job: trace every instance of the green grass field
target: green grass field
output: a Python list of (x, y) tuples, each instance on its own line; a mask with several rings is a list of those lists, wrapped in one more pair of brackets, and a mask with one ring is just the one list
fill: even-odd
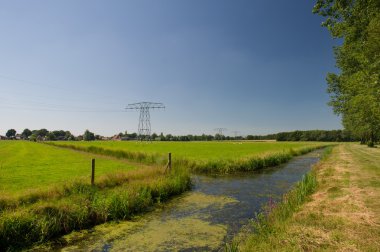
[(314, 149), (328, 145), (323, 143), (309, 142), (256, 142), (244, 141), (238, 142), (234, 141), (212, 142), (116, 142), (95, 141), (97, 142), (49, 142), (50, 145), (72, 149), (90, 153), (99, 154), (151, 165), (165, 165), (167, 162), (167, 153), (172, 153), (173, 165), (184, 167), (198, 173), (222, 173), (245, 172), (259, 169), (280, 164), (289, 161), (292, 157), (306, 153)]
[(172, 153), (173, 159), (179, 158), (183, 158), (192, 160), (211, 161), (232, 159), (236, 159), (248, 156), (259, 155), (270, 152), (277, 152), (289, 150), (291, 148), (297, 149), (295, 148), (311, 147), (319, 145), (321, 143), (309, 142), (251, 142), (247, 141), (237, 142), (230, 141), (220, 142), (212, 141), (214, 142), (153, 142), (149, 143), (145, 142), (127, 141), (100, 141), (86, 142), (83, 141), (79, 142), (54, 142), (55, 144), (62, 145), (73, 145), (85, 147), (91, 146), (100, 147), (105, 149), (147, 153), (165, 155), (170, 152)]
[(73, 151), (73, 150), (58, 148), (38, 143), (22, 141), (0, 141), (0, 193), (5, 194), (21, 192), (30, 189), (35, 189), (63, 183), (70, 182), (79, 177), (86, 177), (90, 182), (91, 170), (91, 159), (96, 157), (96, 177), (110, 172), (114, 172), (130, 170), (135, 168), (135, 166), (122, 161), (102, 156), (102, 157), (87, 153)]

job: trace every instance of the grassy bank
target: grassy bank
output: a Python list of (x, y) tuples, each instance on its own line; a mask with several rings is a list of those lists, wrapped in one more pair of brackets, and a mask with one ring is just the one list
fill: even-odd
[[(328, 144), (318, 143), (255, 143), (244, 143), (244, 147), (238, 145), (234, 142), (224, 142), (222, 143), (205, 143), (212, 147), (212, 151), (206, 151), (211, 154), (208, 159), (204, 159), (202, 150), (195, 151), (194, 147), (191, 144), (189, 150), (186, 150), (188, 142), (180, 149), (178, 143), (165, 143), (165, 148), (172, 144), (173, 149), (178, 151), (173, 153), (173, 166), (188, 167), (191, 171), (199, 173), (227, 173), (251, 171), (278, 165), (286, 162), (295, 156), (304, 154), (316, 149), (324, 147)], [(110, 142), (100, 142), (86, 143), (80, 142), (76, 143), (58, 142), (49, 142), (50, 145), (97, 154), (149, 164), (164, 165), (167, 161), (167, 156), (160, 152), (152, 152), (152, 150), (159, 150), (161, 143), (144, 144), (138, 143), (138, 147), (145, 146), (149, 146), (149, 151), (145, 153), (136, 151), (137, 147), (134, 152), (132, 148), (136, 147), (136, 143)], [(212, 153), (216, 155), (225, 154), (223, 158), (215, 159)], [(247, 152), (247, 147), (251, 147), (251, 152)], [(182, 156), (188, 152), (188, 156)]]
[[(133, 171), (102, 178), (103, 183), (92, 186), (87, 183), (78, 183), (71, 190), (61, 197), (38, 201), (32, 204), (20, 205), (15, 209), (5, 209), (0, 215), (0, 250), (15, 249), (23, 248), (33, 244), (40, 243), (73, 231), (88, 228), (107, 221), (129, 219), (133, 216), (149, 210), (154, 204), (162, 202), (189, 189), (190, 185), (190, 175), (183, 169), (175, 169), (167, 175), (162, 168)], [(117, 188), (109, 185), (111, 184), (118, 184)]]
[[(260, 155), (265, 153), (280, 152), (291, 149), (295, 149), (307, 147), (311, 147), (321, 144), (314, 142), (270, 142), (230, 141), (188, 142), (176, 142), (154, 141), (150, 143), (135, 141), (92, 141), (88, 142), (84, 141), (73, 141), (69, 142), (63, 141), (59, 142), (51, 142), (52, 144), (64, 146), (65, 145), (69, 145), (77, 147), (89, 147), (98, 148), (115, 151), (122, 151), (126, 154), (119, 154), (129, 156), (130, 155), (139, 154), (135, 157), (139, 159), (141, 154), (148, 156), (163, 156), (166, 161), (167, 157), (167, 153), (172, 152), (174, 161), (176, 158), (197, 161), (213, 161), (237, 159), (255, 155)], [(149, 158), (146, 159), (149, 163)]]
[[(313, 171), (287, 195), (281, 203), (271, 209), (268, 216), (258, 215), (259, 222), (253, 222), (250, 229), (244, 230), (230, 248), (243, 251), (335, 251), (339, 250), (346, 251), (377, 251), (380, 246), (380, 230), (379, 226), (380, 220), (380, 192), (379, 188), (380, 168), (380, 150), (354, 144), (343, 144), (334, 148), (329, 156), (315, 167)], [(319, 183), (315, 188), (315, 177)]]
[(259, 155), (253, 155), (238, 159), (226, 160), (203, 162), (192, 162), (187, 160), (183, 160), (187, 167), (189, 167), (192, 171), (200, 173), (222, 173), (247, 172), (275, 166), (281, 164), (286, 163), (294, 157), (300, 155), (302, 155), (317, 149), (325, 147), (327, 146), (322, 144), (311, 147), (302, 147), (295, 149), (290, 148), (281, 152), (270, 152)]

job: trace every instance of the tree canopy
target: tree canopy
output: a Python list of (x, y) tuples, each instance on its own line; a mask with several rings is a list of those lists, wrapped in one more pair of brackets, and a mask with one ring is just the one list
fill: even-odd
[(27, 139), (32, 135), (32, 131), (26, 128), (26, 130), (25, 128), (21, 134), (21, 136), (23, 139)]
[(333, 38), (338, 38), (343, 40), (342, 45), (334, 47), (334, 52), (336, 60), (336, 66), (340, 69), (340, 73), (327, 73), (328, 90), (331, 98), (329, 103), (333, 108), (335, 113), (341, 115), (343, 126), (365, 142), (372, 146), (380, 137), (380, 0), (318, 0), (312, 11), (326, 18), (322, 25), (326, 27), (330, 32)]
[(9, 138), (14, 138), (16, 134), (16, 130), (14, 129), (9, 129), (6, 133), (6, 137)]
[(91, 141), (95, 140), (95, 137), (94, 133), (93, 133), (88, 130), (86, 130), (83, 136), (83, 140), (86, 141)]

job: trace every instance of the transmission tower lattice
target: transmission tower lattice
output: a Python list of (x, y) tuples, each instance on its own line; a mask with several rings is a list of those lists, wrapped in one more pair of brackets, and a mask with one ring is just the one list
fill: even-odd
[(231, 133), (234, 133), (234, 136), (236, 139), (239, 135), (240, 137), (240, 131), (234, 131)]
[(223, 133), (228, 130), (225, 128), (216, 128), (215, 130), (219, 135), (223, 136), (224, 134)]
[(138, 110), (140, 111), (138, 128), (138, 136), (140, 140), (150, 140), (151, 138), (151, 131), (150, 114), (150, 110), (153, 109), (163, 109), (166, 107), (162, 104), (164, 103), (144, 102), (138, 102), (140, 103), (127, 104), (129, 105), (125, 108), (128, 110)]

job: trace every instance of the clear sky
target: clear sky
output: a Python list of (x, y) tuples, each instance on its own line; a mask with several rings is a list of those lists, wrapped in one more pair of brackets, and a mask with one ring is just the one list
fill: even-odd
[(282, 131), (316, 129), (341, 129), (340, 120), (326, 104), (327, 100), (325, 77), (327, 72), (335, 71), (332, 47), (334, 43), (327, 31), (320, 26), (321, 18), (311, 12), (315, 1), (293, 0), (236, 0), (232, 1), (212, 0), (177, 0), (95, 1), (91, 0), (39, 1), (17, 1), (0, 1), (0, 134), (4, 135), (7, 129), (14, 128), (19, 132), (26, 128), (35, 129), (46, 128), (50, 130), (64, 129), (78, 135), (89, 129), (97, 134), (109, 136), (119, 132), (137, 131), (138, 112), (125, 112), (126, 104), (142, 101), (163, 102), (166, 106), (166, 110), (151, 112), (152, 131), (176, 134), (214, 134), (217, 127), (227, 128), (230, 135), (236, 130), (244, 134), (264, 134)]

